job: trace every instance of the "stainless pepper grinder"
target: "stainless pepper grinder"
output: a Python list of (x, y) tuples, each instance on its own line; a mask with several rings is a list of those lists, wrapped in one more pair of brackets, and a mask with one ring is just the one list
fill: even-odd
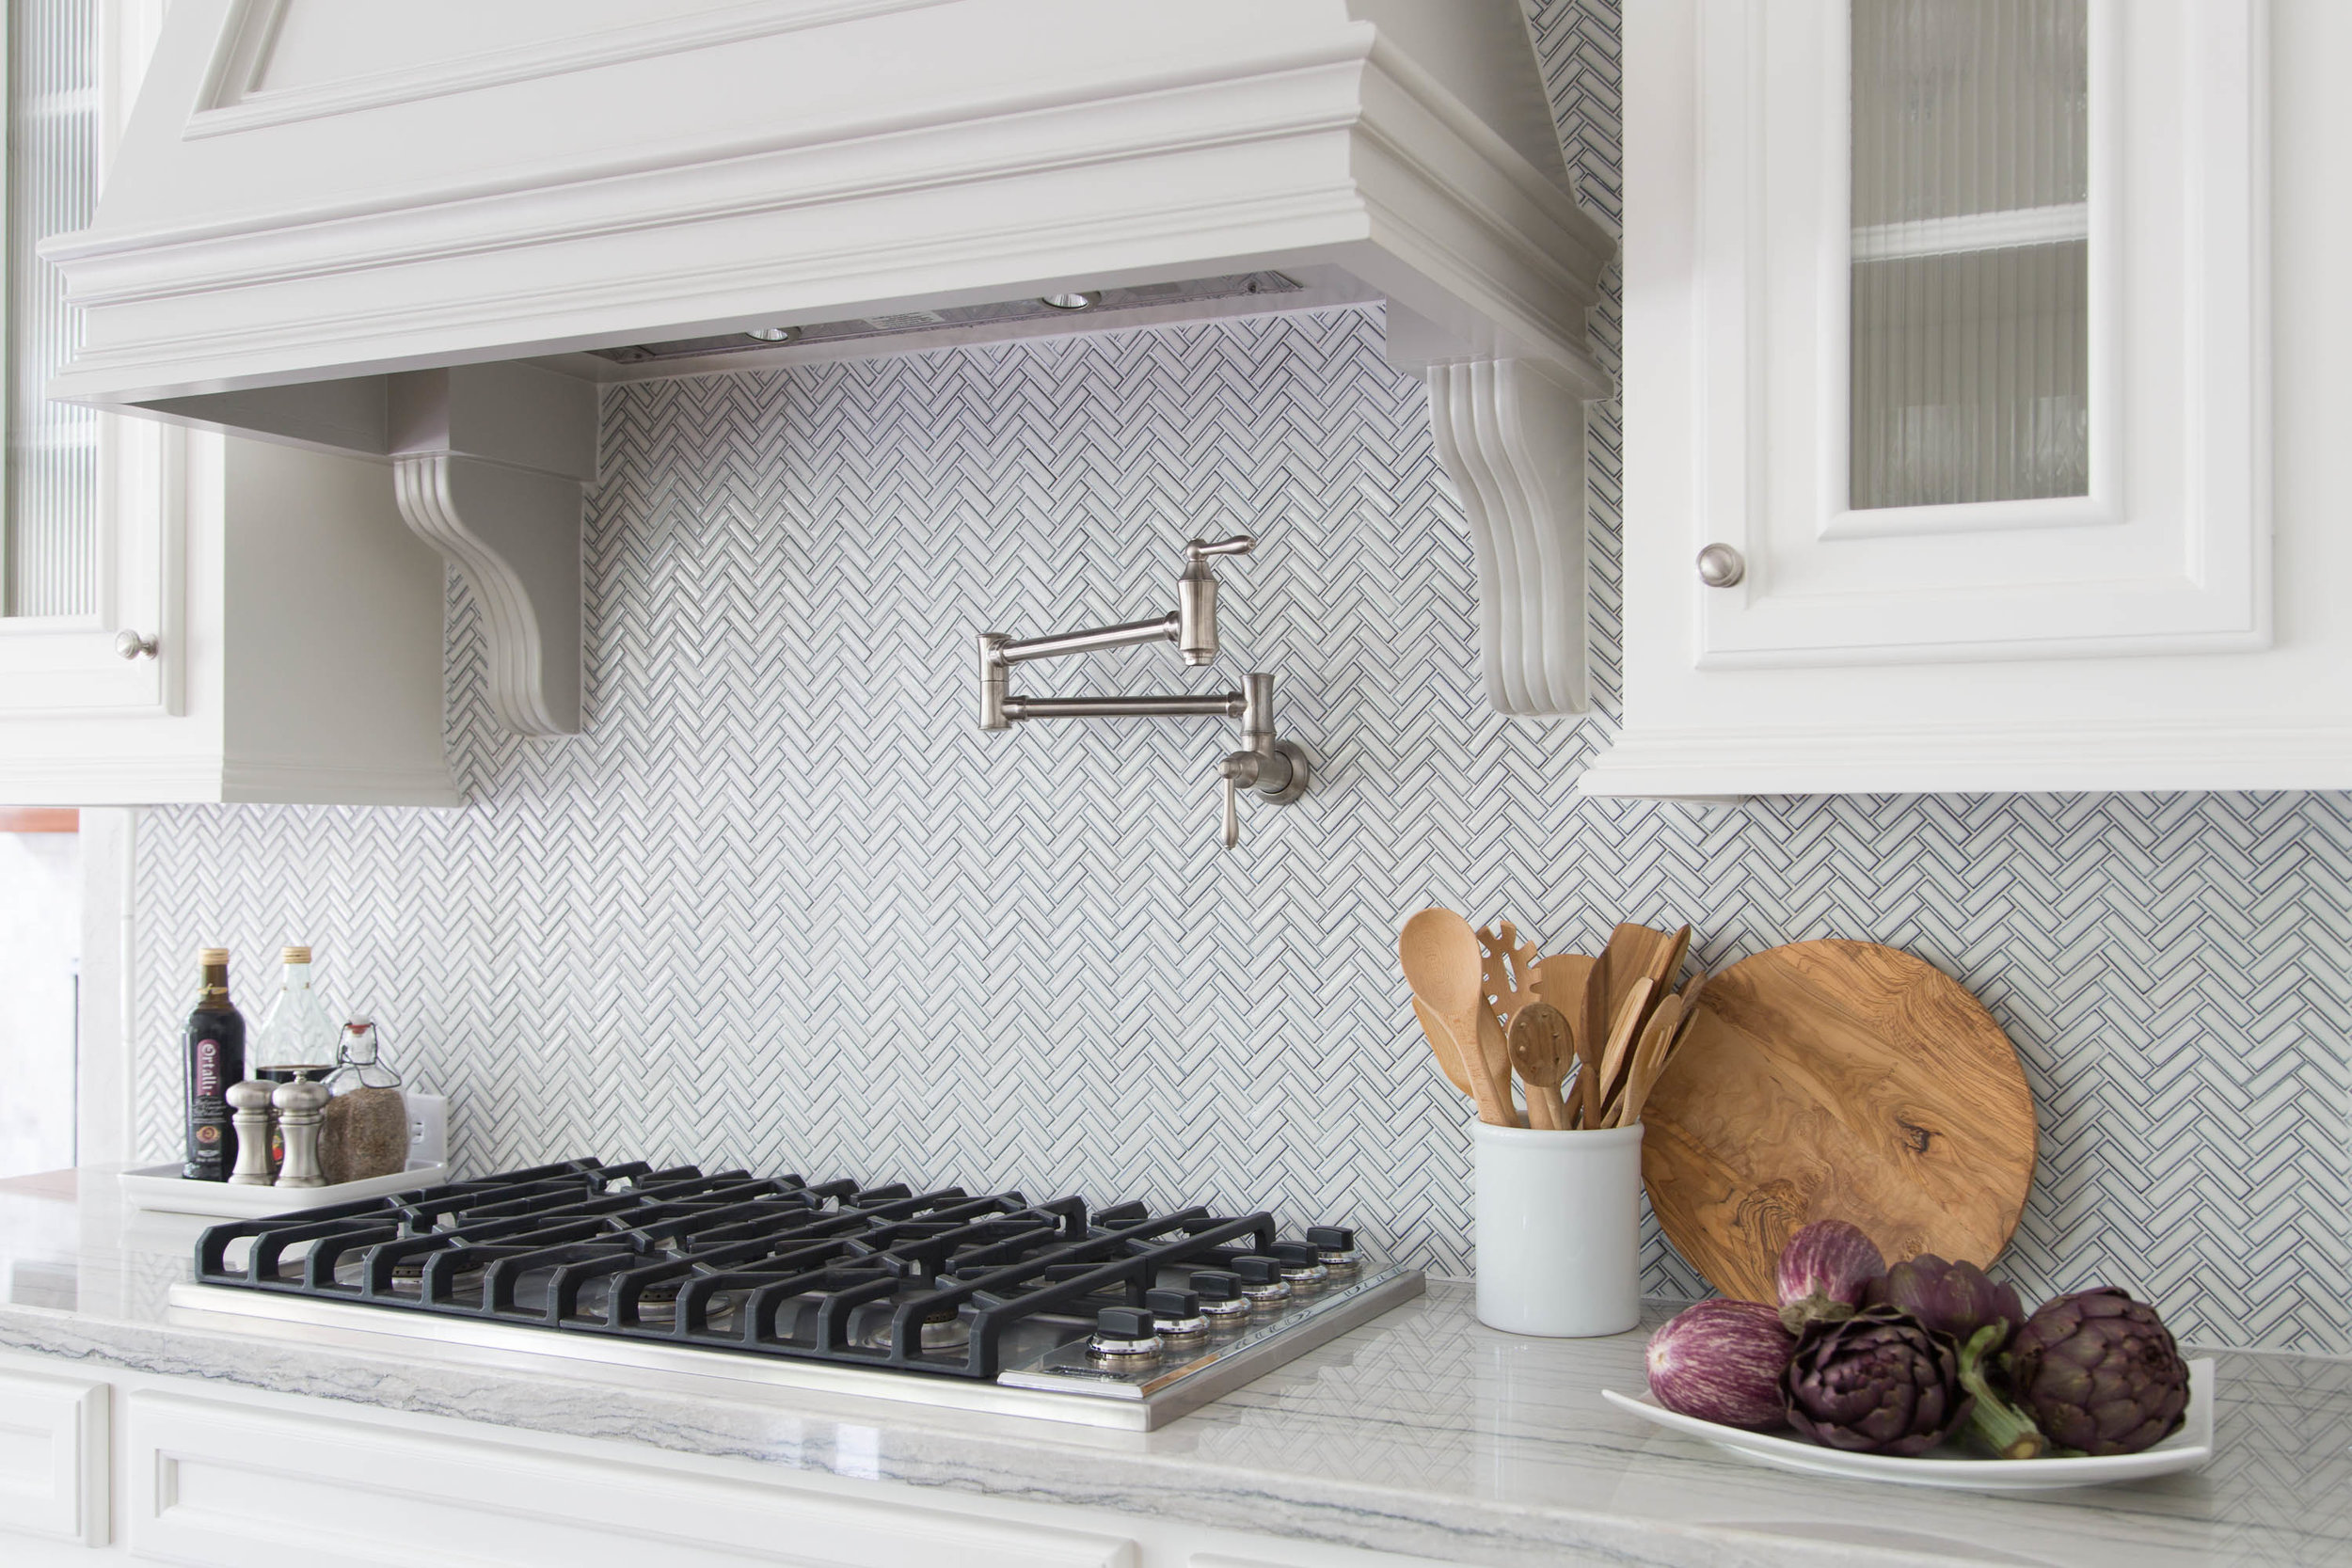
[(275, 1184), (280, 1187), (305, 1188), (326, 1186), (319, 1158), (318, 1139), (324, 1109), (332, 1096), (323, 1085), (306, 1078), (276, 1085), (272, 1098), (278, 1113), (284, 1151), (283, 1165)]
[(274, 1084), (257, 1080), (246, 1080), (229, 1086), (224, 1096), (233, 1114), (232, 1120), (237, 1145), (236, 1164), (228, 1180), (230, 1184), (268, 1186), (273, 1183), (271, 1165), (271, 1107)]

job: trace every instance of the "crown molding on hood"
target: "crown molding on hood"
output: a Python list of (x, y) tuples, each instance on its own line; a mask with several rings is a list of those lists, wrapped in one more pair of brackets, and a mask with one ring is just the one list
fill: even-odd
[[(1568, 712), (1581, 706), (1581, 400), (1613, 393), (1584, 330), (1615, 237), (1568, 197), (1555, 142), (1530, 139), (1543, 103), (1516, 0), (506, 0), (479, 34), (433, 36), (434, 7), (402, 13), (317, 0), (178, 0), (91, 229), (46, 246), (86, 315), (87, 338), (52, 396), (396, 462), (405, 512), (511, 615), (489, 617), (501, 713), (528, 734), (577, 727), (577, 621), (547, 596), (577, 592), (578, 476), (481, 451), (402, 450), (393, 411), (410, 373), (530, 370), (501, 384), (593, 454), (595, 383), (680, 372), (660, 363), (618, 364), (587, 351), (1270, 271), (1308, 285), (1267, 300), (1098, 313), (993, 334), (1098, 329), (1352, 300), (1387, 301), (1392, 361), (1429, 373), (1441, 449), (1478, 540), (1487, 688), (1507, 713)], [(729, 371), (988, 340), (990, 332), (942, 327), (851, 349), (785, 343), (725, 358)], [(528, 525), (502, 530), (483, 510), (527, 490), (477, 463), (547, 477)]]

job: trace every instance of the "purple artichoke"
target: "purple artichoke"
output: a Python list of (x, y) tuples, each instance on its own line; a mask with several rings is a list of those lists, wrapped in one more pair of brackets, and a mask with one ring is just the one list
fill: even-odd
[(1804, 1330), (1783, 1381), (1787, 1418), (1800, 1433), (1821, 1445), (1845, 1450), (1915, 1456), (1935, 1446), (1967, 1419), (1974, 1402), (1961, 1388), (1955, 1348), (1901, 1311), (1876, 1306), (1841, 1320), (1816, 1322)]
[(2017, 1333), (2009, 1356), (2010, 1378), (2018, 1402), (2051, 1441), (2062, 1449), (2095, 1456), (2136, 1453), (2155, 1444), (2183, 1427), (2188, 1397), (2188, 1372), (2173, 1338), (2153, 1308), (2115, 1288), (2098, 1288), (2054, 1298), (2038, 1308)]
[(1868, 1236), (1858, 1227), (1842, 1220), (1823, 1220), (1805, 1226), (1793, 1236), (1780, 1255), (1775, 1275), (1781, 1319), (1791, 1333), (1801, 1332), (1809, 1323), (1847, 1318), (1862, 1304), (1869, 1283), (1887, 1272), (1882, 1253)]
[(1717, 1299), (1701, 1302), (1677, 1315), (1651, 1337), (1645, 1354), (1648, 1386), (1655, 1399), (1668, 1410), (1749, 1430), (1770, 1430), (1786, 1424), (1781, 1378), (1796, 1342), (1772, 1307), (1759, 1303)]
[(1990, 1346), (1993, 1353), (2004, 1347), (2026, 1316), (2014, 1287), (1990, 1278), (1976, 1264), (1964, 1261), (1949, 1262), (1932, 1254), (1923, 1254), (1891, 1266), (1883, 1276), (1869, 1283), (1865, 1297), (1867, 1304), (1892, 1306), (1911, 1315), (1931, 1331), (1948, 1336), (1959, 1345), (1967, 1345), (1981, 1327), (1998, 1323), (2002, 1331)]

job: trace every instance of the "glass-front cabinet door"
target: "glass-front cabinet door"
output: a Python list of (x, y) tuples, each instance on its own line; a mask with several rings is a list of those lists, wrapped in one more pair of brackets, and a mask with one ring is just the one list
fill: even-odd
[(0, 244), (0, 281), (5, 293), (5, 373), (0, 382), (6, 450), (0, 455), (0, 715), (164, 715), (179, 711), (181, 658), (176, 517), (185, 437), (161, 426), (46, 401), (41, 389), (74, 347), (79, 325), (56, 269), (40, 259), (41, 243), (88, 222), (107, 153), (135, 89), (162, 8), (151, 0), (10, 0), (6, 33), (5, 244)]
[(2262, 347), (2256, 328), (2266, 217), (2249, 170), (2260, 134), (2253, 7), (2230, 0), (1702, 0), (1696, 9), (1697, 103), (1694, 550), (1710, 546), (1705, 573), (1693, 571), (1699, 667), (2038, 658), (2262, 648), (2270, 639)]

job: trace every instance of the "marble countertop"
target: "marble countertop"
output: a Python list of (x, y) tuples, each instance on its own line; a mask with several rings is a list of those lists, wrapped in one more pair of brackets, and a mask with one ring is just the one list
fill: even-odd
[(1644, 1333), (1584, 1341), (1521, 1338), (1476, 1323), (1468, 1287), (1433, 1281), (1429, 1293), (1157, 1433), (1132, 1433), (503, 1354), (493, 1361), (364, 1333), (334, 1345), (283, 1343), (270, 1330), (175, 1316), (165, 1302), (206, 1221), (123, 1212), (108, 1173), (84, 1172), (80, 1182), (0, 1182), (0, 1347), (499, 1425), (1037, 1501), (1091, 1506), (1474, 1564), (1597, 1562), (1666, 1568), (1994, 1563), (2131, 1568), (2352, 1563), (2352, 1359), (2219, 1353), (2216, 1460), (2200, 1474), (2070, 1492), (2008, 1497), (1811, 1479), (1752, 1466), (1705, 1444), (1649, 1427), (1605, 1405), (1600, 1388), (1639, 1389)]

